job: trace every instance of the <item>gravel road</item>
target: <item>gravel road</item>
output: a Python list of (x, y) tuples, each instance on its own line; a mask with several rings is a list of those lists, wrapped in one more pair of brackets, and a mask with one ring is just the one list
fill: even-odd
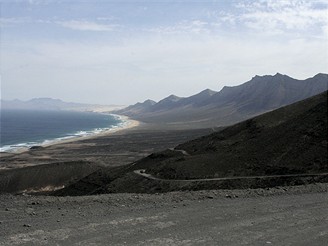
[(280, 187), (270, 189), (240, 190), (225, 190), (186, 192), (174, 192), (163, 194), (109, 194), (96, 196), (74, 197), (61, 197), (0, 195), (0, 245), (327, 245), (328, 239), (328, 184), (314, 184), (306, 186)]
[(319, 176), (324, 176), (328, 175), (328, 173), (319, 173), (309, 174), (305, 173), (301, 174), (273, 175), (252, 176), (241, 176), (231, 177), (217, 178), (213, 178), (185, 179), (165, 179), (154, 176), (151, 174), (146, 173), (146, 169), (138, 169), (140, 170), (135, 170), (134, 173), (149, 179), (157, 180), (162, 181), (172, 181), (187, 182), (212, 181), (229, 180), (250, 179), (264, 179), (271, 178), (292, 177), (298, 177)]

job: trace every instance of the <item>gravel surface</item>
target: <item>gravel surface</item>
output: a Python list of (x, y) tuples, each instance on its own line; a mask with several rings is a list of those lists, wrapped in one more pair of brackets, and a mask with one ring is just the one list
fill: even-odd
[(226, 190), (220, 190), (189, 192), (174, 192), (162, 194), (110, 194), (94, 196), (74, 197), (55, 197), (18, 195), (0, 195), (0, 245), (327, 245), (328, 239), (328, 184), (315, 184), (306, 186), (278, 187), (270, 189)]

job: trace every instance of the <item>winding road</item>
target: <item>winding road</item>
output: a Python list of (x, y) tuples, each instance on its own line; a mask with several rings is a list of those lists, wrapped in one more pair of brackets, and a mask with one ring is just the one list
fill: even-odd
[(179, 149), (171, 148), (169, 148), (169, 150), (179, 152), (183, 154), (184, 155), (189, 156), (190, 155), (187, 151)]
[(188, 182), (207, 181), (220, 181), (229, 180), (248, 179), (259, 179), (272, 178), (291, 177), (300, 177), (319, 176), (323, 176), (328, 175), (328, 173), (324, 173), (306, 174), (297, 174), (277, 175), (273, 175), (253, 176), (242, 176), (234, 177), (214, 178), (194, 179), (164, 179), (156, 177), (151, 174), (147, 174), (145, 169), (140, 169), (138, 170), (134, 170), (134, 174), (140, 175), (146, 178), (161, 181), (171, 181)]

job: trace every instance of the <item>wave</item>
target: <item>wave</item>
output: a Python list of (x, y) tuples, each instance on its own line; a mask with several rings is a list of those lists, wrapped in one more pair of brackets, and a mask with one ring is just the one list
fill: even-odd
[(128, 125), (129, 121), (125, 119), (125, 118), (119, 115), (109, 114), (112, 116), (117, 120), (120, 122), (115, 125), (113, 125), (109, 127), (103, 128), (96, 128), (91, 130), (85, 131), (78, 131), (73, 133), (69, 133), (62, 137), (55, 138), (51, 139), (46, 139), (41, 141), (29, 142), (15, 144), (9, 145), (5, 145), (0, 147), (0, 152), (6, 152), (10, 153), (19, 152), (17, 151), (28, 149), (34, 146), (43, 146), (50, 145), (62, 142), (67, 140), (71, 140), (78, 139), (84, 137), (94, 136), (105, 132), (110, 132), (115, 130), (124, 128)]

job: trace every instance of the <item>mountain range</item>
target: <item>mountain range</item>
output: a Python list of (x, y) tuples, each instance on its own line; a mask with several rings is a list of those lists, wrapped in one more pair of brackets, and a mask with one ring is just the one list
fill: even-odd
[[(327, 182), (328, 178), (327, 149), (327, 91), (320, 94), (301, 101), (258, 116), (225, 128), (224, 129), (184, 143), (173, 148), (154, 153), (133, 163), (124, 166), (108, 168), (98, 170), (75, 183), (54, 193), (58, 195), (78, 195), (104, 193), (139, 192), (152, 193), (182, 190), (218, 189), (269, 187), (283, 185), (305, 184), (315, 182)], [(215, 178), (211, 181), (207, 180)]]
[(135, 104), (123, 109), (115, 111), (115, 113), (125, 115), (144, 122), (149, 123), (161, 124), (161, 126), (180, 128), (189, 128), (223, 126), (229, 125), (278, 108), (304, 99), (320, 93), (327, 90), (328, 84), (328, 75), (320, 73), (311, 78), (303, 80), (298, 80), (282, 74), (278, 73), (274, 75), (256, 76), (249, 81), (240, 85), (230, 87), (226, 86), (218, 92), (207, 89), (193, 96), (184, 98), (172, 95), (157, 102), (150, 100), (140, 103)]
[(87, 104), (70, 102), (66, 102), (59, 99), (47, 98), (34, 98), (27, 101), (17, 100), (19, 99), (11, 100), (1, 100), (1, 109), (5, 109), (34, 110), (65, 110), (88, 111), (101, 111), (101, 112), (105, 111), (116, 110), (122, 108), (122, 106), (114, 105), (107, 105)]

